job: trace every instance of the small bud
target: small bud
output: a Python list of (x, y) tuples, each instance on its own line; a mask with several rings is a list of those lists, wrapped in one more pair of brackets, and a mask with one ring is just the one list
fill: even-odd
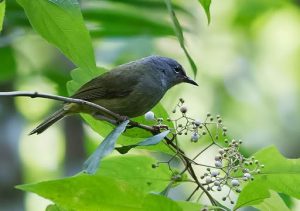
[(198, 133), (193, 133), (191, 137), (191, 141), (193, 142), (197, 142), (199, 138), (199, 137)]
[(222, 189), (219, 185), (217, 188), (218, 191), (222, 191)]
[(220, 173), (218, 170), (215, 170), (211, 172), (211, 175), (214, 177), (218, 176)]
[(157, 118), (158, 123), (159, 122), (163, 122), (164, 119), (162, 118)]
[(231, 204), (234, 204), (234, 201), (230, 201)]
[(239, 181), (236, 179), (232, 179), (231, 181), (231, 185), (235, 187), (240, 185)]
[(207, 113), (207, 117), (210, 117), (212, 115), (209, 113)]
[(155, 116), (153, 112), (152, 111), (148, 111), (144, 116), (146, 120), (151, 121), (155, 120)]
[(236, 191), (237, 193), (241, 193), (241, 189), (237, 188)]
[(223, 197), (222, 200), (225, 201), (226, 201), (226, 197)]
[(207, 134), (206, 133), (204, 130), (202, 133), (203, 136)]
[(227, 128), (225, 127), (222, 128), (224, 132), (227, 132)]
[(176, 112), (175, 108), (173, 111), (172, 109), (172, 113), (176, 113)]
[(178, 124), (178, 127), (182, 127), (183, 125), (182, 124)]
[(249, 173), (244, 173), (244, 175), (242, 175), (248, 179), (252, 178), (251, 177), (251, 174)]
[(182, 103), (184, 103), (185, 102), (183, 98), (181, 98), (178, 100)]
[(220, 115), (217, 115), (216, 118), (219, 119), (221, 118)]
[(257, 171), (256, 169), (256, 173), (260, 174), (261, 172), (259, 168)]
[(212, 178), (211, 177), (207, 177), (206, 180), (207, 185), (208, 184), (212, 182)]
[(262, 168), (266, 167), (262, 164), (262, 165), (259, 166)]
[(219, 151), (218, 151), (221, 155), (224, 154), (224, 150), (223, 149), (219, 149)]
[(218, 123), (222, 123), (222, 119), (218, 119)]
[(158, 164), (152, 164), (151, 167), (153, 168), (157, 168), (158, 166)]
[(180, 109), (180, 110), (182, 113), (186, 113), (187, 111), (187, 107), (186, 106), (182, 106)]
[(213, 121), (215, 119), (212, 117), (210, 117), (210, 121)]
[(194, 123), (197, 127), (200, 126), (201, 122), (200, 120), (195, 120)]
[(244, 180), (242, 181), (248, 181), (248, 178), (246, 177), (241, 178)]
[(216, 160), (215, 165), (217, 168), (221, 168), (222, 166), (222, 162), (218, 161), (217, 162)]
[(220, 155), (216, 155), (215, 157), (215, 161), (217, 161), (221, 160), (222, 156)]
[(219, 181), (215, 181), (214, 184), (214, 186), (220, 186), (220, 182)]

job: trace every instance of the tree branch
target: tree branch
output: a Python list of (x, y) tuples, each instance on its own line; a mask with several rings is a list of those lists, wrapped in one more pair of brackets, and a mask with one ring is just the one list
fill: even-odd
[[(86, 105), (90, 107), (98, 110), (102, 112), (103, 113), (107, 114), (117, 120), (120, 121), (124, 120), (124, 117), (109, 110), (99, 105), (85, 100), (67, 97), (42, 93), (29, 91), (13, 91), (9, 92), (0, 92), (0, 97), (24, 97), (37, 98), (41, 98), (50, 99), (67, 103), (74, 103), (84, 105)], [(141, 128), (153, 133), (153, 132), (157, 132), (157, 129), (153, 127), (146, 125), (141, 124), (137, 122), (130, 120), (129, 125), (136, 127)]]

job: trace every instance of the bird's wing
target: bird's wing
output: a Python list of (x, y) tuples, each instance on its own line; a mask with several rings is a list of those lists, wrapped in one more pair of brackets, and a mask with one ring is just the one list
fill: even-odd
[(109, 99), (125, 97), (129, 95), (134, 89), (139, 82), (142, 75), (141, 75), (143, 71), (139, 71), (139, 67), (136, 65), (131, 66), (129, 65), (124, 65), (119, 67), (101, 75), (91, 80), (85, 84), (71, 97), (85, 100), (92, 101), (98, 99)]

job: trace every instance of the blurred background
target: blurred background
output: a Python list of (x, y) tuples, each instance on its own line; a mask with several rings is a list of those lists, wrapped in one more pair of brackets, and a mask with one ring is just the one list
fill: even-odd
[[(198, 68), (196, 80), (200, 86), (196, 88), (185, 84), (174, 87), (161, 101), (165, 108), (173, 108), (180, 96), (185, 99), (191, 115), (204, 120), (207, 112), (221, 115), (232, 137), (243, 140), (244, 152), (248, 155), (268, 145), (276, 145), (285, 156), (292, 158), (300, 158), (300, 28), (300, 1), (272, 0), (240, 0), (212, 1), (211, 10), (212, 23), (208, 26), (204, 11), (197, 0), (185, 1), (173, 1), (178, 18), (184, 29), (186, 44)], [(84, 124), (79, 117), (68, 117), (39, 136), (31, 136), (27, 135), (42, 119), (58, 107), (59, 103), (43, 99), (17, 98), (0, 98), (0, 210), (43, 210), (49, 202), (35, 195), (22, 192), (14, 189), (15, 185), (69, 176), (79, 172), (88, 152), (102, 139)], [(157, 54), (174, 58), (180, 62), (192, 77), (192, 72), (188, 62), (175, 36), (164, 2), (159, 0), (105, 0), (101, 1), (87, 0), (81, 2), (83, 15), (92, 37), (98, 65), (109, 69), (119, 64), (153, 54)], [(33, 31), (21, 7), (14, 1), (7, 1), (4, 28), (0, 37), (0, 91), (29, 90), (68, 96), (65, 83), (71, 79), (70, 72), (74, 67), (62, 54)], [(289, 199), (295, 211), (300, 209), (297, 200)]]

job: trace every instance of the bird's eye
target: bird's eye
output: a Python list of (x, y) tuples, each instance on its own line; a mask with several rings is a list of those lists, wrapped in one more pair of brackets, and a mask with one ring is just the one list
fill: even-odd
[(176, 66), (174, 69), (175, 73), (177, 73), (181, 72), (181, 67), (180, 66)]

